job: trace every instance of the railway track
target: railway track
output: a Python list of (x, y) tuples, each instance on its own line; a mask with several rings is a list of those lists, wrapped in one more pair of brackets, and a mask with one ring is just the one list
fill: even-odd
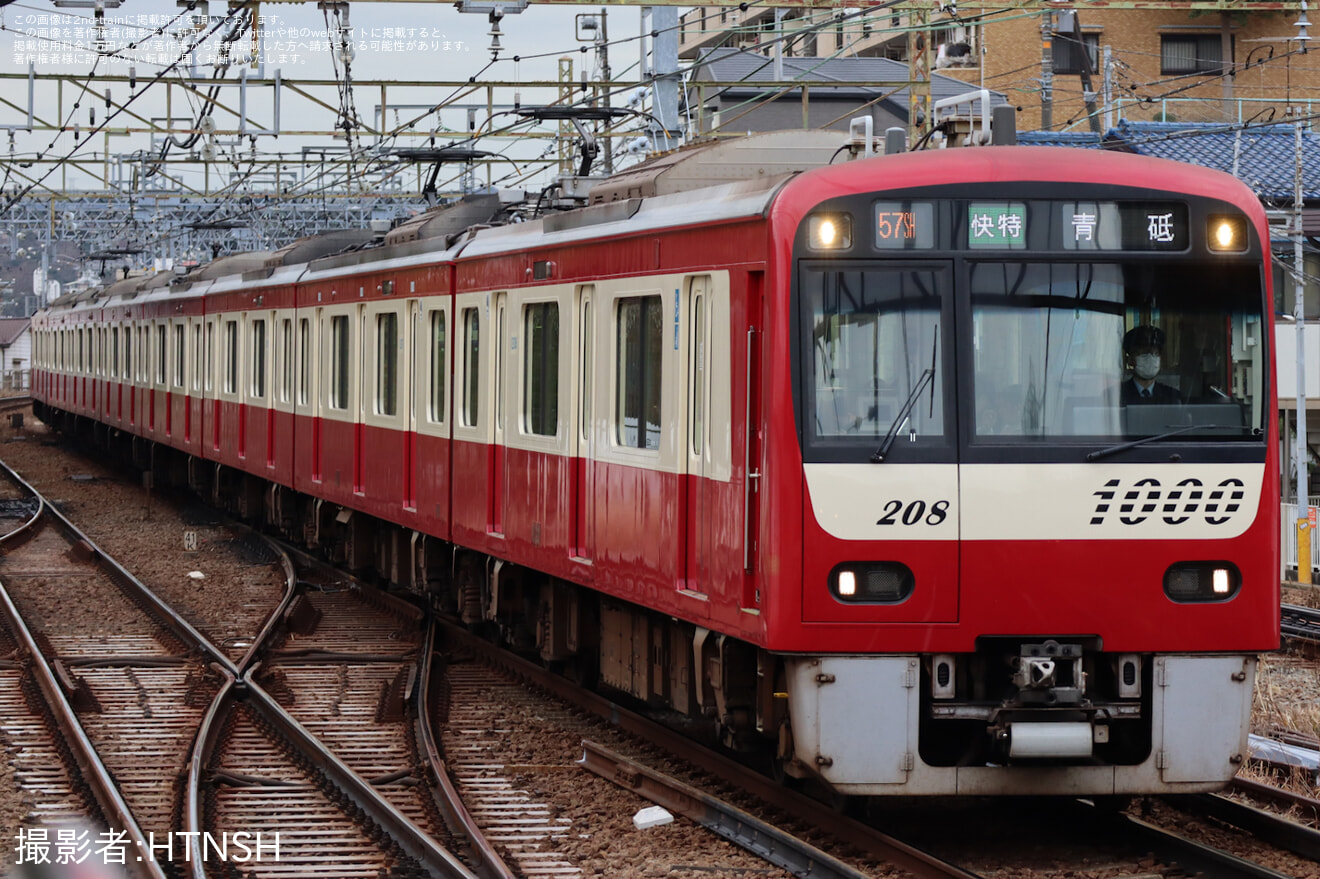
[(15, 610), (10, 628), (24, 627), (31, 635), (30, 660), (42, 662), (65, 695), (82, 733), (88, 738), (147, 839), (167, 837), (177, 826), (175, 819), (182, 793), (179, 782), (193, 737), (216, 683), (202, 662), (196, 633), (146, 600), (137, 583), (44, 502), (29, 524), (4, 539), (0, 578)]
[[(128, 857), (141, 876), (229, 876), (238, 861), (249, 876), (325, 875), (453, 876), (468, 879), (475, 875), (359, 777), (248, 677), (261, 643), (253, 643), (239, 666), (12, 475), (36, 500), (39, 512), (4, 541), (0, 580), (20, 596), (17, 604), (4, 599), (11, 612), (11, 632), (28, 633), (25, 647), (30, 664), (50, 681), (43, 691), (60, 726), (54, 741), (81, 744), (84, 753), (74, 753), (84, 779), (97, 769), (94, 790), (107, 829), (127, 833)], [(273, 617), (262, 636), (276, 629)]]
[(1285, 639), (1291, 639), (1306, 643), (1313, 650), (1320, 645), (1320, 609), (1288, 604), (1283, 604), (1281, 611), (1281, 633)]
[[(937, 838), (913, 833), (891, 813), (876, 813), (881, 826), (898, 828), (891, 834), (865, 822), (843, 817), (829, 807), (787, 789), (680, 736), (595, 695), (590, 694), (544, 670), (457, 633), (464, 650), (506, 672), (646, 740), (738, 790), (744, 791), (809, 826), (829, 832), (837, 841), (922, 877), (976, 875), (962, 864), (960, 854), (943, 855), (940, 842), (958, 835), (943, 817), (915, 823), (940, 828)], [(1134, 816), (1098, 808), (1085, 801), (1053, 800), (1041, 815), (1018, 814), (1016, 806), (995, 806), (968, 823), (1005, 820), (1000, 835), (1009, 839), (1037, 820), (1063, 829), (1027, 834), (1021, 845), (1038, 847), (1052, 841), (1064, 851), (1071, 845), (1102, 853), (1120, 863), (1126, 858), (1132, 872), (1143, 873), (1142, 864), (1152, 858), (1167, 869), (1181, 869), (1215, 876), (1278, 879), (1289, 874), (1198, 842), (1178, 832)], [(1170, 799), (1193, 815), (1205, 815), (1241, 828), (1248, 835), (1305, 859), (1315, 859), (1320, 849), (1320, 833), (1272, 813), (1256, 810), (1217, 795)], [(589, 744), (585, 766), (604, 765), (606, 777), (639, 792), (654, 782), (635, 768), (618, 769), (612, 758), (591, 757)], [(660, 802), (673, 806), (695, 802), (692, 793), (680, 793)], [(712, 817), (709, 827), (719, 834), (723, 824), (739, 825), (737, 817)], [(760, 844), (757, 830), (744, 841), (751, 849)], [(1032, 866), (1036, 874), (1047, 877), (1052, 871)], [(495, 686), (486, 680), (480, 686), (490, 692)], [(1060, 853), (1056, 862), (1066, 862), (1068, 857)], [(501, 692), (501, 702), (511, 698)]]
[[(434, 747), (428, 747), (429, 720), (446, 715), (440, 707), (411, 718), (409, 696), (444, 695), (450, 718), (442, 737), (453, 776), (462, 786), (469, 769), (474, 789), (484, 782), (490, 796), (455, 807), (490, 828), (523, 826), (532, 830), (527, 835), (493, 836), (485, 845), (506, 851), (522, 875), (570, 876), (577, 867), (553, 846), (554, 836), (565, 832), (553, 809), (524, 784), (528, 776), (561, 769), (500, 761), (511, 773), (501, 775), (463, 733), (489, 730), (478, 713), (464, 714), (461, 702), (490, 704), (495, 685), (479, 676), (464, 683), (428, 684), (428, 663), (400, 679), (399, 672), (420, 655), (428, 658), (438, 651), (422, 645), (414, 611), (364, 607), (342, 581), (328, 579), (309, 592), (302, 606), (321, 611), (321, 619), (301, 634), (307, 612), (290, 603), (274, 617), (286, 624), (286, 633), (258, 648), (269, 636), (254, 635), (238, 661), (229, 649), (207, 662), (217, 667), (219, 695), (206, 711), (213, 716), (189, 764), (194, 768), (184, 829), (194, 833), (281, 832), (281, 867), (264, 872), (249, 863), (244, 869), (253, 875), (375, 875), (371, 869), (393, 875), (465, 875), (465, 869), (486, 877), (479, 858), (467, 853), (463, 865), (426, 863), (427, 853), (394, 837), (396, 820), (376, 805), (365, 806), (349, 791), (352, 776), (364, 776), (407, 824), (431, 807), (410, 812), (406, 802), (438, 768), (440, 779), (450, 774)], [(348, 719), (397, 710), (401, 706), (415, 743), (400, 751)], [(335, 619), (355, 617), (383, 637), (369, 646)], [(302, 738), (339, 739), (333, 755), (306, 757)], [(289, 708), (286, 719), (268, 710), (262, 682)], [(315, 816), (322, 832), (314, 838), (298, 837), (308, 822), (288, 817), (300, 813)], [(823, 808), (820, 827), (847, 827), (840, 817)], [(446, 827), (461, 825), (461, 819), (436, 805)], [(919, 875), (973, 875), (949, 864), (954, 873), (915, 871)], [(224, 874), (204, 864), (192, 874), (198, 877)], [(449, 672), (466, 664), (447, 651)], [(230, 679), (221, 654), (241, 673)], [(331, 671), (332, 679), (321, 679), (313, 667)], [(307, 703), (339, 709), (322, 714)], [(315, 578), (301, 567), (297, 576), (310, 582)], [(464, 849), (461, 837), (454, 837), (453, 850)], [(682, 752), (693, 750), (690, 742), (680, 739)], [(899, 863), (901, 847), (886, 860)], [(907, 854), (920, 860), (929, 856), (915, 850)], [(351, 753), (361, 744), (363, 763)], [(4, 517), (4, 498), (0, 490), (0, 522)], [(854, 844), (864, 846), (871, 827)], [(388, 753), (384, 761), (367, 752)], [(606, 712), (618, 715), (618, 706), (608, 706)]]

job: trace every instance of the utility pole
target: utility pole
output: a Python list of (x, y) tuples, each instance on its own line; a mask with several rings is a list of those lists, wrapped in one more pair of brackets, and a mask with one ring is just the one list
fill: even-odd
[[(1303, 130), (1305, 117), (1302, 105), (1289, 108), (1293, 117), (1295, 157), (1292, 228), (1294, 248), (1294, 315), (1296, 335), (1296, 477), (1297, 511), (1296, 529), (1298, 553), (1298, 581), (1309, 585), (1312, 579), (1310, 514), (1308, 475), (1309, 452), (1307, 442), (1305, 312), (1305, 281), (1303, 249), (1303, 205), (1304, 201), (1302, 171)], [(1296, 41), (1300, 44), (1300, 51), (1305, 54), (1309, 38), (1306, 0), (1301, 0)]]
[(1071, 20), (1071, 35), (1076, 44), (1076, 50), (1079, 54), (1080, 75), (1089, 128), (1094, 133), (1101, 133), (1100, 117), (1097, 115), (1096, 98), (1092, 80), (1092, 68), (1089, 52), (1082, 33), (1079, 16), (1076, 11), (1060, 12), (1062, 22), (1064, 15)]
[(1041, 72), (1041, 130), (1052, 130), (1052, 85), (1053, 77), (1052, 54), (1052, 42), (1054, 26), (1054, 16), (1052, 11), (1047, 10), (1042, 13), (1041, 29), (1042, 41)]
[(1104, 45), (1103, 50), (1103, 72), (1102, 79), (1103, 101), (1103, 131), (1108, 132), (1113, 126), (1113, 75), (1112, 54), (1110, 45)]
[[(603, 106), (607, 111), (611, 107), (611, 72), (608, 55), (607, 9), (602, 7), (600, 14), (596, 45), (597, 52), (600, 68), (600, 76), (605, 85), (603, 91)], [(613, 137), (607, 121), (603, 146), (603, 171), (606, 176), (613, 174)]]

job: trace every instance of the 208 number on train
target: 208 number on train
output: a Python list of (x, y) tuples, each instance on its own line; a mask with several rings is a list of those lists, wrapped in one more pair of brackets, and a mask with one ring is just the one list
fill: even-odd
[(923, 500), (915, 500), (906, 504), (899, 500), (891, 500), (886, 503), (884, 515), (877, 521), (876, 525), (890, 525), (901, 524), (910, 526), (923, 523), (930, 526), (935, 526), (943, 523), (947, 517), (950, 501), (941, 500), (928, 504)]

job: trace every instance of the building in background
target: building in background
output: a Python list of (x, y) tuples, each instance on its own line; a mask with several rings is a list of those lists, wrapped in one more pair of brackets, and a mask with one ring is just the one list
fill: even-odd
[(1167, 9), (1076, 10), (1010, 9), (980, 10), (974, 3), (957, 3), (958, 16), (933, 12), (928, 27), (914, 31), (912, 14), (896, 10), (778, 9), (758, 8), (693, 8), (680, 18), (680, 56), (695, 61), (715, 48), (729, 47), (770, 57), (778, 48), (786, 57), (875, 58), (912, 63), (916, 52), (938, 73), (1005, 94), (1018, 109), (1018, 128), (1104, 131), (1119, 120), (1202, 122), (1283, 120), (1286, 106), (1320, 101), (1320, 57), (1296, 52), (1296, 5), (1287, 11), (1192, 12)]

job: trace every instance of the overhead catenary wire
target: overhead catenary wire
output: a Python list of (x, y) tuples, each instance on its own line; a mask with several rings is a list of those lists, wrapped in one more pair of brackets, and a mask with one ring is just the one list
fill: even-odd
[[(183, 63), (187, 56), (186, 53), (180, 55), (175, 61), (156, 73), (144, 87), (133, 94), (120, 106), (107, 114), (105, 118), (88, 132), (89, 137), (102, 131), (116, 118), (127, 110), (129, 106), (148, 91), (148, 86), (159, 82), (173, 70)], [(4, 216), (19, 200), (45, 181), (78, 152), (79, 147), (76, 143), (74, 148), (43, 174), (23, 189), (6, 200), (0, 211), (0, 216)], [(208, 37), (217, 32), (235, 16), (243, 7), (230, 10), (228, 14), (215, 23), (207, 33)], [(58, 134), (47, 149), (52, 149), (59, 138)]]

